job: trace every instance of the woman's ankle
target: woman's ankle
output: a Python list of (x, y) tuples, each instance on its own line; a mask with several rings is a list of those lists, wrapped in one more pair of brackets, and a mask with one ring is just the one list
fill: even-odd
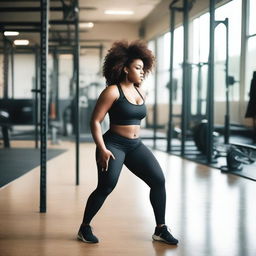
[(81, 225), (82, 227), (89, 226), (91, 225), (88, 223), (82, 223)]

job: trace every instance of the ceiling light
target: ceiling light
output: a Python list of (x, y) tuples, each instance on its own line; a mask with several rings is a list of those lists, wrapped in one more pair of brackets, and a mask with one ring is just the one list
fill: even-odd
[(4, 31), (4, 35), (7, 36), (15, 36), (19, 35), (19, 32), (15, 31)]
[(94, 27), (94, 23), (92, 22), (82, 22), (84, 23), (79, 23), (79, 27), (82, 28), (93, 28)]
[(133, 11), (129, 10), (105, 10), (105, 12), (103, 13), (110, 15), (133, 15), (134, 13)]
[(14, 40), (14, 44), (17, 45), (28, 45), (29, 44), (29, 40)]

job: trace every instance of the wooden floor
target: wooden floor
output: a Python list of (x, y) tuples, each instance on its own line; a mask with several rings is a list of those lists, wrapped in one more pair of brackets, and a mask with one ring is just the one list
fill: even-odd
[[(167, 201), (166, 222), (171, 228), (173, 233), (180, 241), (179, 246), (171, 246), (157, 242), (152, 242), (151, 238), (154, 228), (154, 218), (149, 199), (149, 188), (140, 180), (124, 167), (117, 187), (109, 197), (92, 223), (95, 233), (100, 239), (100, 244), (86, 244), (76, 240), (76, 234), (82, 218), (85, 203), (89, 195), (96, 186), (96, 168), (94, 160), (94, 144), (81, 143), (81, 186), (75, 186), (75, 144), (67, 142), (63, 143), (58, 147), (70, 150), (48, 162), (48, 201), (46, 214), (39, 214), (39, 167), (33, 170), (0, 190), (0, 256), (33, 256), (37, 255), (48, 256), (66, 255), (107, 256), (151, 256), (155, 255), (168, 256), (256, 256), (256, 200), (256, 183), (233, 175), (221, 174), (217, 169), (213, 169), (158, 151), (154, 152), (164, 171), (166, 179)], [(12, 145), (16, 147), (33, 146), (28, 142), (16, 141)]]

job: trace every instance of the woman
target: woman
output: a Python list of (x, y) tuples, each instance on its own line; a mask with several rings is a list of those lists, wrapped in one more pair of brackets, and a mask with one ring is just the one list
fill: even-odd
[[(169, 244), (177, 244), (178, 240), (173, 237), (169, 232), (165, 222), (165, 209), (166, 203), (165, 180), (161, 167), (152, 153), (141, 141), (139, 137), (140, 127), (140, 122), (146, 115), (146, 109), (144, 99), (145, 95), (141, 90), (140, 86), (146, 74), (150, 72), (153, 66), (154, 61), (154, 57), (143, 41), (135, 41), (130, 44), (125, 41), (119, 41), (114, 43), (105, 58), (103, 69), (103, 74), (106, 79), (107, 86), (100, 95), (91, 118), (91, 132), (97, 147), (96, 150), (96, 157), (98, 172), (98, 185), (96, 189), (89, 197), (86, 206), (83, 220), (78, 233), (78, 239), (87, 242), (98, 243), (98, 238), (92, 233), (90, 222), (102, 205), (117, 183), (123, 164), (132, 172), (146, 183), (150, 188), (150, 199), (154, 212), (156, 224), (155, 232), (152, 236), (153, 240), (162, 241)], [(110, 129), (102, 136), (101, 123), (108, 112), (110, 120)]]

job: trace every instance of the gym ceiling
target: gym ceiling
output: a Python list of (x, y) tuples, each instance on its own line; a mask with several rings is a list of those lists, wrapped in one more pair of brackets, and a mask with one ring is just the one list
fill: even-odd
[[(131, 0), (127, 1), (113, 0), (80, 0), (79, 3), (79, 28), (81, 45), (90, 39), (90, 33), (94, 27), (99, 26), (104, 23), (119, 22), (137, 23), (143, 20), (162, 0)], [(38, 45), (40, 41), (39, 31), (40, 31), (40, 0), (0, 0), (0, 31), (19, 31), (19, 35), (14, 37), (9, 37), (9, 40), (24, 39), (29, 40), (29, 45), (31, 46)], [(72, 21), (74, 20), (76, 10), (75, 1), (73, 0), (49, 0), (50, 6), (49, 18), (50, 22), (49, 29), (49, 45), (54, 46), (65, 42), (68, 43), (69, 39), (73, 37), (74, 30)], [(132, 15), (123, 15), (105, 14), (106, 10), (123, 11), (132, 11)]]

